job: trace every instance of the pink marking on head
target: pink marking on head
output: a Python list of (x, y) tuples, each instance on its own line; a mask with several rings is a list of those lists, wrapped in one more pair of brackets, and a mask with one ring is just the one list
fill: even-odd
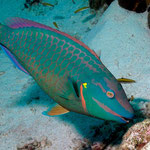
[(115, 112), (108, 107), (106, 106), (102, 103), (97, 100), (93, 97), (91, 98), (102, 108), (107, 112), (108, 112), (114, 115), (115, 116), (119, 117), (120, 118), (126, 122), (128, 121), (126, 120), (120, 115)]
[(96, 83), (96, 85), (97, 85), (101, 88), (104, 93), (106, 93), (106, 91), (103, 87), (101, 83)]

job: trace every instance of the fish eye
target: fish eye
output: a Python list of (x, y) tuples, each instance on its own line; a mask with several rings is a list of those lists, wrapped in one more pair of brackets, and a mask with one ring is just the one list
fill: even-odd
[(115, 94), (114, 93), (113, 91), (107, 91), (106, 95), (108, 96), (106, 97), (113, 98)]

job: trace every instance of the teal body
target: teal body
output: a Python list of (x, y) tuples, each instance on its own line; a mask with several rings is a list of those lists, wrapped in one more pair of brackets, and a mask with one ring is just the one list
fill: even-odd
[(35, 80), (44, 91), (53, 99), (59, 104), (68, 110), (98, 118), (109, 120), (112, 120), (120, 122), (125, 122), (133, 117), (133, 112), (132, 108), (129, 103), (122, 87), (115, 78), (109, 71), (102, 63), (99, 58), (94, 52), (81, 42), (70, 36), (57, 30), (51, 28), (25, 19), (14, 18), (6, 23), (9, 25), (0, 25), (0, 44), (6, 48), (15, 56), (17, 60), (24, 68)]

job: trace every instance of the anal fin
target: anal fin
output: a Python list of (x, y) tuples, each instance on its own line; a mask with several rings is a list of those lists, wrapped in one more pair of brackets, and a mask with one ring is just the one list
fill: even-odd
[(29, 74), (24, 68), (18, 61), (12, 53), (6, 48), (4, 46), (0, 45), (0, 46), (4, 52), (10, 59), (17, 68), (27, 74)]

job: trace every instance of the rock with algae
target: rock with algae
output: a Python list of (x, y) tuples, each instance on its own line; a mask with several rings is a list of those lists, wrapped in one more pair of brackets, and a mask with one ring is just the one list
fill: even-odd
[(146, 150), (148, 146), (149, 143), (150, 145), (150, 119), (147, 119), (143, 121), (132, 126), (126, 133), (123, 137), (122, 142), (119, 148), (119, 149), (124, 150)]
[(93, 9), (98, 10), (101, 6), (102, 8), (104, 4), (110, 5), (113, 0), (89, 0), (89, 5), (91, 9)]

